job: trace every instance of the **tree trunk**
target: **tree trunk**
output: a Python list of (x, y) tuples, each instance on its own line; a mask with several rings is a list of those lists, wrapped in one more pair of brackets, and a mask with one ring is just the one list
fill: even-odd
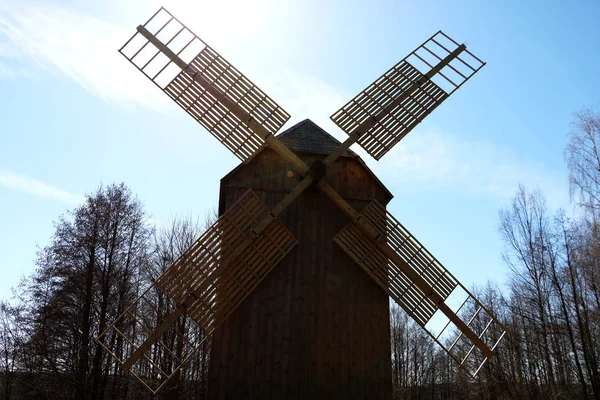
[(87, 373), (89, 365), (89, 346), (91, 327), (91, 310), (93, 298), (93, 282), (95, 265), (97, 234), (97, 223), (95, 222), (92, 242), (89, 245), (89, 259), (86, 270), (85, 281), (85, 289), (84, 302), (81, 323), (81, 337), (76, 377), (75, 400), (85, 400), (87, 392)]

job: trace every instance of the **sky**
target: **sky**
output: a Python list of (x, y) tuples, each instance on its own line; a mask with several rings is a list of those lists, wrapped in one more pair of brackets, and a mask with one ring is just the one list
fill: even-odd
[(395, 196), (388, 208), (465, 286), (480, 285), (489, 280), (504, 285), (508, 271), (501, 258), (503, 245), (498, 233), (498, 210), (508, 205), (519, 184), (542, 190), (550, 208), (572, 210), (568, 194), (568, 174), (562, 154), (574, 111), (599, 104), (600, 82), (597, 78), (600, 3), (551, 1), (315, 1), (177, 1), (0, 0), (0, 272), (0, 299), (10, 298), (12, 288), (33, 271), (37, 249), (48, 244), (59, 216), (74, 208), (102, 183), (125, 182), (140, 199), (158, 227), (178, 215), (204, 216), (217, 205), (219, 179), (237, 165), (239, 161), (116, 51), (162, 4), (292, 115), (287, 127), (308, 117), (342, 141), (346, 136), (328, 117), (438, 29), (463, 43), (487, 65), (378, 162), (356, 146), (352, 146)]

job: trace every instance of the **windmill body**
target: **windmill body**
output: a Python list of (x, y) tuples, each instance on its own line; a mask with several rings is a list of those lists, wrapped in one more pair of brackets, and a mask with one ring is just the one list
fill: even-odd
[[(332, 239), (347, 223), (347, 217), (319, 191), (308, 189), (282, 213), (279, 219), (299, 241), (294, 251), (287, 255), (213, 334), (208, 396), (212, 399), (242, 398), (247, 399), (362, 398), (391, 399), (391, 369), (388, 297), (373, 281)], [(298, 178), (275, 152), (267, 148), (263, 150), (247, 164), (242, 164), (222, 179), (219, 208), (221, 215), (250, 189), (269, 207), (275, 206), (298, 182)], [(355, 153), (348, 152), (328, 169), (325, 179), (338, 193), (358, 210), (363, 210), (374, 198), (384, 205), (393, 197)], [(283, 132), (279, 137), (286, 145), (308, 164), (331, 153), (340, 143), (308, 119)]]

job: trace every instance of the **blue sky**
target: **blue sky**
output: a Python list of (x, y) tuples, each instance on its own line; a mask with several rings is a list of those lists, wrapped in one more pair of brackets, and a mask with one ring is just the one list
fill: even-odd
[(204, 215), (217, 204), (219, 179), (237, 164), (238, 160), (130, 65), (116, 50), (162, 4), (244, 73), (292, 115), (289, 125), (309, 117), (342, 141), (346, 136), (328, 119), (331, 114), (439, 28), (487, 62), (486, 66), (379, 162), (354, 147), (396, 196), (388, 209), (466, 285), (481, 284), (489, 279), (503, 284), (507, 270), (500, 258), (502, 245), (497, 232), (498, 208), (507, 205), (519, 182), (544, 191), (550, 207), (570, 209), (567, 173), (562, 155), (573, 111), (597, 104), (600, 82), (597, 78), (600, 3), (545, 1), (450, 2), (402, 1), (307, 1), (289, 2), (261, 0), (232, 2), (172, 1), (21, 1), (0, 0), (0, 269), (0, 298), (10, 297), (10, 288), (33, 270), (36, 247), (48, 244), (56, 220), (101, 183), (124, 182), (137, 194), (157, 225), (177, 215)]

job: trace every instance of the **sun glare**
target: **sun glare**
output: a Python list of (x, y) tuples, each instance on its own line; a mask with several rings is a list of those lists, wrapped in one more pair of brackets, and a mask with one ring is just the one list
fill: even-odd
[(175, 0), (162, 5), (175, 15), (180, 16), (181, 21), (199, 36), (206, 40), (210, 45), (220, 49), (224, 49), (230, 47), (242, 37), (246, 40), (254, 35), (268, 16), (270, 0), (260, 0), (246, 1), (242, 0), (224, 1), (205, 1)]

